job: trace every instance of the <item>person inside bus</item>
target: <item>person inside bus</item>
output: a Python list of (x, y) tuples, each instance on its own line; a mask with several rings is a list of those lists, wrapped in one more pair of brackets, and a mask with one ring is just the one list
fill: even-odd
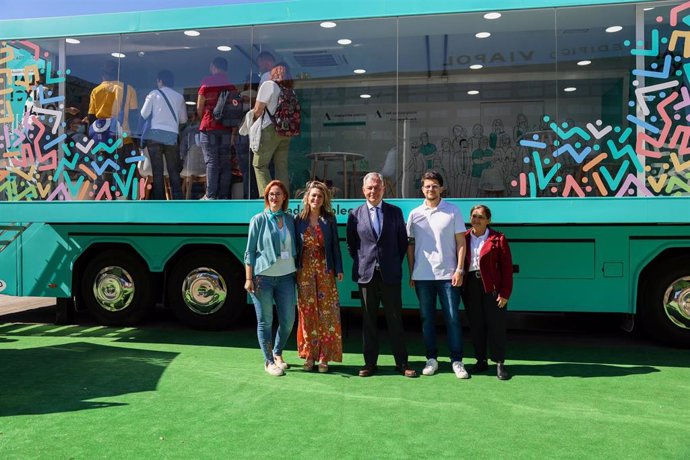
[(271, 80), (271, 71), (276, 64), (274, 56), (270, 52), (266, 51), (261, 51), (257, 57), (257, 64), (259, 68), (259, 72), (260, 80), (259, 84), (262, 84), (267, 81)]
[(497, 363), (497, 379), (506, 380), (510, 377), (505, 365), (507, 305), (513, 286), (513, 269), (511, 252), (506, 238), (503, 234), (488, 227), (491, 222), (491, 211), (486, 205), (477, 205), (471, 208), (470, 215), (471, 229), (466, 232), (465, 236), (467, 248), (464, 265), (467, 269), (462, 296), (464, 305), (471, 327), (471, 334), (477, 362), (470, 370), (473, 374), (484, 372), (488, 369), (487, 358)]
[(221, 57), (215, 57), (210, 65), (210, 75), (202, 80), (197, 99), (197, 112), (201, 120), (200, 127), (200, 141), (206, 164), (206, 193), (202, 199), (214, 200), (219, 199), (227, 199), (230, 193), (232, 178), (231, 149), (233, 132), (233, 128), (223, 126), (221, 122), (213, 118), (213, 111), (222, 90), (235, 91), (235, 86), (230, 83), (227, 75), (228, 61)]
[[(244, 260), (246, 277), (245, 288), (252, 298), (257, 318), (257, 333), (259, 344), (264, 355), (264, 366), (267, 373), (274, 376), (282, 376), (289, 366), (282, 357), (282, 352), (294, 325), (296, 296), (295, 290), (296, 276), (295, 258), (297, 254), (294, 219), (291, 214), (286, 212), (288, 207), (288, 189), (281, 181), (275, 180), (268, 183), (263, 193), (265, 210), (251, 218)], [(278, 329), (274, 340), (272, 330), (274, 301), (278, 317)]]
[[(130, 122), (138, 119), (138, 104), (136, 91), (132, 85), (118, 81), (118, 75), (119, 67), (117, 61), (109, 60), (103, 64), (101, 71), (102, 82), (91, 91), (87, 118), (88, 124), (93, 125), (98, 120), (116, 119), (115, 124), (122, 123), (117, 129), (110, 130), (119, 136), (125, 133), (131, 133)], [(126, 171), (130, 167), (123, 161), (135, 148), (133, 137), (129, 135), (122, 138), (123, 147), (117, 150), (118, 154), (116, 161), (121, 171)], [(104, 172), (104, 175), (109, 174), (111, 172)], [(104, 176), (101, 180), (107, 179)]]
[[(270, 114), (274, 114), (278, 105), (278, 99), (281, 91), (281, 87), (292, 88), (294, 84), (286, 64), (278, 63), (271, 71), (271, 79), (260, 85), (254, 109), (254, 120), (262, 118), (262, 126), (260, 143), (252, 162), (256, 176), (257, 188), (261, 192), (272, 179), (269, 168), (270, 162), (274, 163), (276, 178), (284, 183), (289, 185), (288, 162), (288, 154), (291, 137), (281, 136), (277, 134)], [(268, 110), (268, 114), (263, 113)]]
[(318, 361), (318, 371), (323, 373), (329, 370), (328, 361), (342, 362), (342, 342), (339, 298), (336, 281), (343, 281), (342, 257), (340, 250), (337, 223), (331, 205), (331, 194), (326, 184), (318, 181), (308, 182), (303, 201), (303, 209), (295, 221), (298, 262), (299, 269), (297, 273), (298, 311), (297, 345), (300, 358), (305, 359), (303, 367), (304, 371), (312, 371)]
[(401, 294), (402, 272), (402, 263), (407, 251), (408, 241), (404, 217), (400, 208), (383, 201), (385, 189), (384, 178), (380, 173), (370, 172), (364, 176), (362, 191), (367, 203), (351, 211), (348, 217), (346, 238), (348, 251), (353, 260), (352, 271), (352, 280), (358, 283), (363, 313), (363, 350), (365, 365), (359, 372), (359, 377), (368, 377), (376, 373), (379, 350), (378, 331), (377, 324), (379, 305), (382, 303), (389, 330), (389, 337), (396, 365), (396, 371), (407, 377), (417, 377), (416, 371), (409, 366), (402, 319), (402, 299)]
[(168, 70), (161, 70), (158, 74), (156, 79), (157, 89), (152, 91), (147, 95), (141, 110), (142, 120), (151, 117), (149, 131), (144, 135), (151, 162), (151, 167), (153, 175), (153, 200), (165, 200), (164, 171), (164, 159), (167, 169), (172, 199), (178, 200), (183, 199), (180, 178), (178, 139), (179, 125), (187, 122), (187, 112), (184, 97), (172, 88), (174, 84), (174, 74)]

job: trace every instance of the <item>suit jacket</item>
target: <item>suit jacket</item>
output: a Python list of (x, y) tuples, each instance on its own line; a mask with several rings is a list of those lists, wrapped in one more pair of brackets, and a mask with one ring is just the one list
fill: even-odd
[[(508, 299), (512, 293), (513, 281), (513, 274), (512, 257), (507, 240), (503, 234), (487, 227), (489, 234), (486, 241), (482, 247), (479, 260), (480, 271), (485, 292), (497, 291), (501, 297)], [(465, 233), (466, 243), (465, 267), (470, 267), (471, 251), (471, 229)]]
[(371, 221), (369, 210), (366, 203), (350, 212), (347, 222), (347, 243), (348, 251), (353, 259), (352, 276), (353, 281), (362, 284), (370, 282), (374, 274), (377, 261), (380, 268), (380, 272), (384, 283), (402, 283), (402, 263), (406, 253), (408, 242), (405, 222), (400, 208), (382, 201), (381, 206), (381, 212), (383, 216), (383, 225), (379, 239), (375, 236)]
[[(333, 270), (334, 274), (343, 273), (342, 260), (338, 235), (337, 223), (334, 217), (325, 218), (321, 217), (318, 222), (323, 238), (327, 264), (328, 269)], [(302, 257), (304, 233), (309, 226), (309, 219), (304, 220), (299, 216), (295, 218), (296, 243), (297, 251), (297, 267), (302, 268)]]

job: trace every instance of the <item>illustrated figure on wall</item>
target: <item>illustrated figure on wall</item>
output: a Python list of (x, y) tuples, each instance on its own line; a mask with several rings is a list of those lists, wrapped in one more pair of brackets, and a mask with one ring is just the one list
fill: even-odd
[[(453, 153), (451, 149), (451, 142), (449, 138), (445, 137), (441, 141), (441, 150), (438, 156), (436, 163), (435, 170), (440, 171), (444, 177), (451, 178), (452, 183), (452, 161)], [(450, 182), (449, 187), (450, 189)]]
[(453, 165), (452, 169), (453, 173), (453, 187), (452, 192), (454, 197), (468, 197), (471, 183), (471, 169), (469, 165), (471, 164), (471, 155), (468, 141), (463, 139), (459, 146), (459, 150), (453, 155)]
[(489, 147), (489, 142), (487, 136), (482, 136), (479, 142), (479, 147), (472, 151), (472, 169), (471, 176), (472, 180), (468, 197), (469, 196), (478, 196), (478, 185), (482, 176), (483, 171), (490, 167), (492, 163), (493, 151)]
[(434, 164), (435, 158), (437, 151), (437, 146), (429, 142), (429, 136), (427, 132), (422, 132), (420, 135), (420, 142), (419, 151), (422, 155), (424, 159), (425, 163), (425, 169), (434, 169)]
[(499, 144), (500, 139), (505, 132), (503, 120), (499, 119), (494, 119), (492, 123), (492, 131), (489, 136), (489, 145), (491, 149), (496, 148)]
[[(519, 173), (517, 166), (515, 149), (511, 145), (511, 140), (509, 135), (504, 133), (499, 140), (500, 145), (494, 150), (494, 157), (500, 160), (503, 173), (503, 180), (505, 184), (509, 184), (514, 179), (516, 179)], [(506, 191), (511, 189), (506, 185)]]
[(451, 147), (454, 153), (458, 153), (460, 150), (460, 143), (467, 140), (467, 132), (463, 126), (459, 125), (454, 125), (451, 129), (452, 139), (451, 143)]
[(521, 113), (516, 116), (516, 123), (513, 130), (513, 138), (516, 144), (521, 140), (522, 136), (526, 134), (529, 130), (528, 120), (525, 114)]
[(420, 147), (416, 142), (412, 142), (410, 150), (411, 153), (404, 167), (405, 173), (408, 178), (407, 182), (404, 186), (408, 187), (405, 195), (408, 196), (416, 192), (410, 192), (410, 190), (417, 191), (421, 186), (418, 180), (426, 169), (425, 166), (425, 161), (420, 152)]
[[(484, 130), (482, 124), (475, 124), (472, 129), (472, 136), (469, 140), (470, 146), (471, 151), (473, 152), (480, 147), (480, 141), (484, 134), (483, 133)], [(487, 140), (487, 147), (488, 145), (488, 138)]]

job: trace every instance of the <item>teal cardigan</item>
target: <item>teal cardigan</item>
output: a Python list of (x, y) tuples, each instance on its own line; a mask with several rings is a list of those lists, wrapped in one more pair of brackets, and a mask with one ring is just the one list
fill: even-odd
[[(279, 231), (276, 220), (265, 211), (254, 216), (250, 221), (247, 244), (244, 259), (245, 264), (252, 267), (254, 275), (267, 269), (275, 263), (280, 256), (280, 240)], [(294, 217), (290, 214), (284, 213), (284, 222), (290, 235), (292, 242), (292, 256), (295, 257), (297, 253), (295, 241), (296, 243)]]

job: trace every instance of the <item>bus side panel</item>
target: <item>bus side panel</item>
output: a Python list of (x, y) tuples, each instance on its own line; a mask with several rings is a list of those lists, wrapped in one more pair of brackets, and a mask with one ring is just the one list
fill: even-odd
[(21, 232), (25, 228), (19, 225), (1, 224), (2, 230), (0, 233), (0, 294), (17, 296), (22, 295), (21, 288), (19, 281), (19, 275), (21, 272), (21, 260), (19, 256), (19, 250), (21, 246), (22, 238)]
[(69, 297), (71, 290), (71, 273), (72, 261), (75, 255), (75, 250), (71, 248), (64, 236), (60, 234), (56, 228), (49, 224), (32, 224), (22, 235), (22, 295), (50, 297)]

